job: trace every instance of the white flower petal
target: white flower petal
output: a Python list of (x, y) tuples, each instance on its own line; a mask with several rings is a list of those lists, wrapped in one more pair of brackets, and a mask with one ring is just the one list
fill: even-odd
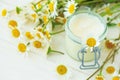
[[(65, 17), (69, 17), (71, 15), (75, 12), (77, 3), (76, 4), (74, 0), (70, 0), (72, 1), (68, 1), (65, 6), (64, 11), (65, 9), (64, 15)], [(75, 8), (73, 13), (71, 13), (69, 12), (69, 8), (73, 3), (75, 7)], [(66, 12), (67, 12), (67, 13), (66, 14)]]

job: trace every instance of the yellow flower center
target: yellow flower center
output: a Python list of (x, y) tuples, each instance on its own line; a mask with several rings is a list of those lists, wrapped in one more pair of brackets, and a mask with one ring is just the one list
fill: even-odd
[(38, 9), (41, 8), (41, 3), (38, 3), (37, 6)]
[(40, 32), (42, 32), (42, 28), (40, 28), (36, 29)]
[(106, 7), (105, 9), (106, 13), (110, 16), (112, 15), (111, 11), (109, 7)]
[(48, 21), (48, 20), (47, 16), (43, 16), (43, 21), (45, 25)]
[(118, 27), (120, 27), (120, 23), (118, 23)]
[(115, 76), (111, 79), (114, 80), (120, 80), (120, 77), (119, 76)]
[(96, 44), (96, 40), (93, 38), (89, 38), (87, 41), (87, 45), (90, 47), (94, 47)]
[(68, 10), (70, 14), (74, 13), (75, 9), (75, 5), (73, 4), (71, 4), (68, 9)]
[(41, 37), (40, 33), (36, 33), (36, 35), (38, 38), (42, 38)]
[(7, 12), (6, 8), (5, 10), (4, 8), (2, 11), (2, 15), (1, 13), (2, 16), (6, 16)]
[(8, 22), (8, 26), (14, 28), (18, 26), (17, 22), (15, 20), (11, 20)]
[(34, 38), (32, 34), (30, 32), (26, 32), (25, 35), (29, 40), (30, 38), (30, 40)]
[(44, 35), (46, 35), (46, 36), (49, 40), (51, 37), (50, 33), (48, 32), (50, 31), (46, 31), (45, 30)]
[(66, 66), (62, 65), (59, 65), (57, 68), (57, 73), (61, 75), (63, 75), (67, 73), (67, 69)]
[(47, 14), (48, 14), (48, 10), (45, 10), (44, 13)]
[(33, 42), (34, 47), (36, 48), (40, 48), (42, 46), (41, 42), (36, 40), (36, 41)]
[(13, 37), (18, 38), (20, 35), (20, 31), (17, 29), (13, 29), (12, 32)]
[(102, 76), (97, 76), (95, 80), (104, 80), (104, 77)]
[(113, 66), (109, 66), (106, 68), (106, 72), (109, 74), (113, 74), (115, 72), (115, 68)]
[(52, 2), (50, 2), (48, 6), (51, 13), (52, 12), (54, 11), (54, 3)]
[(35, 14), (30, 15), (35, 19), (37, 18), (37, 15)]
[(37, 15), (35, 13), (31, 15), (34, 19), (34, 23), (36, 21)]
[(34, 5), (31, 6), (32, 10), (36, 10), (35, 9)]
[(108, 7), (106, 7), (105, 10), (106, 12), (110, 12), (110, 8)]
[(26, 45), (23, 43), (19, 43), (18, 46), (18, 50), (21, 52), (25, 52), (26, 50)]

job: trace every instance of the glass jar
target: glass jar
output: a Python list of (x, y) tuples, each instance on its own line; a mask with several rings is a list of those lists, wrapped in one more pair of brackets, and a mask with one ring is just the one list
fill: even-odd
[[(71, 20), (76, 16), (80, 14), (85, 14), (83, 13), (88, 14), (94, 17), (96, 17), (99, 21), (100, 19), (101, 24), (103, 25), (103, 29), (100, 34), (101, 35), (96, 35), (95, 36), (96, 37), (97, 36), (98, 38), (97, 37), (97, 42), (100, 42), (105, 38), (107, 29), (106, 24), (103, 18), (99, 15), (89, 10), (81, 10), (77, 12), (70, 17), (69, 17), (67, 22), (66, 23), (65, 27), (66, 35), (66, 50), (69, 56), (75, 60), (79, 61), (79, 59), (80, 58), (81, 61), (82, 59), (82, 54), (79, 54), (79, 58), (78, 59), (78, 52), (86, 45), (82, 43), (84, 43), (83, 39), (82, 41), (82, 36), (81, 38), (72, 31), (73, 28), (70, 27), (72, 26), (71, 23), (72, 23)], [(94, 59), (95, 54), (87, 53), (85, 53), (84, 56), (84, 61), (87, 62), (93, 61)], [(76, 26), (77, 22), (75, 22), (74, 28), (76, 28)], [(92, 35), (89, 34), (92, 38), (93, 36), (94, 38), (94, 34), (93, 33)], [(84, 31), (83, 32), (87, 29), (85, 28), (80, 31)], [(80, 26), (84, 24), (79, 24)], [(96, 31), (96, 33), (94, 33), (97, 34), (98, 31)], [(88, 33), (89, 33), (89, 29), (88, 28)], [(91, 23), (90, 27), (92, 25)], [(97, 29), (97, 24), (96, 27)], [(74, 19), (73, 21), (75, 21)], [(86, 22), (85, 24), (87, 24)], [(92, 20), (92, 17), (91, 18)], [(94, 28), (93, 29), (94, 31)], [(79, 34), (79, 31), (78, 32)], [(98, 54), (97, 55), (98, 57)]]

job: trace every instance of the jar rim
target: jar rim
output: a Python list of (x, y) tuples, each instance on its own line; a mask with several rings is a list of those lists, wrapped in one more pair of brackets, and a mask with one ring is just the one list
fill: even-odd
[(73, 33), (70, 28), (69, 23), (71, 19), (74, 15), (77, 15), (81, 13), (87, 13), (94, 16), (98, 17), (100, 20), (102, 24), (103, 22), (104, 28), (104, 30), (102, 34), (98, 37), (99, 41), (103, 40), (105, 38), (107, 30), (107, 27), (104, 19), (98, 14), (94, 12), (90, 11), (79, 11), (75, 13), (69, 17), (67, 22), (66, 23), (65, 31), (67, 32), (68, 37), (74, 41), (75, 42), (81, 44), (82, 41), (81, 41), (80, 37), (79, 37), (74, 34)]

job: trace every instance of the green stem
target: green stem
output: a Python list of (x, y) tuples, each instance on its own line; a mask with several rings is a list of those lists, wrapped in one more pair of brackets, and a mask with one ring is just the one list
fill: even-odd
[(50, 20), (45, 24), (44, 23), (43, 29), (43, 33), (45, 31), (46, 27)]
[(59, 53), (64, 55), (64, 53), (59, 51), (53, 50), (52, 50), (49, 52)]
[(36, 5), (41, 2), (45, 0), (41, 0), (37, 2)]
[(120, 67), (119, 70), (118, 74), (120, 74)]
[(59, 51), (53, 50), (52, 51), (51, 47), (49, 47), (47, 53), (48, 54), (52, 52), (57, 53), (64, 54), (64, 53)]
[(103, 67), (100, 69), (100, 74), (98, 75), (102, 75)]
[(41, 23), (40, 22), (34, 27), (38, 27)]
[(43, 32), (44, 32), (46, 28), (46, 24), (44, 24), (42, 31)]
[(94, 3), (98, 2), (97, 3), (99, 2), (103, 2), (103, 0), (96, 0), (92, 1), (89, 1), (81, 3), (81, 5), (84, 5)]
[(35, 12), (37, 13), (41, 11), (43, 7), (39, 8), (41, 9), (36, 9)]
[(12, 10), (8, 11), (8, 13), (11, 13), (15, 11), (16, 10)]
[(119, 33), (119, 37), (113, 40), (116, 40), (114, 41), (120, 40), (120, 35)]
[(54, 35), (64, 32), (66, 30), (62, 30), (60, 31), (51, 33), (49, 34)]
[(36, 4), (32, 3), (31, 4), (35, 7), (33, 8), (37, 9)]
[(115, 59), (115, 55), (114, 53), (112, 60), (112, 64), (113, 63)]
[(120, 16), (120, 14), (117, 15), (108, 22), (109, 23), (110, 23), (114, 20)]

